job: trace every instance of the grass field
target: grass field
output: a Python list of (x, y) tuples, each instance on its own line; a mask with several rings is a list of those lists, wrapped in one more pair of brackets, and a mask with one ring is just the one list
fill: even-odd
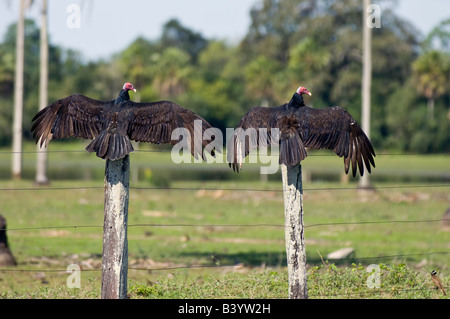
[[(172, 163), (167, 152), (148, 152), (143, 149), (131, 156), (131, 166), (140, 168), (131, 182), (128, 229), (129, 256), (128, 291), (131, 298), (287, 298), (287, 275), (285, 265), (283, 200), (280, 180), (273, 176), (264, 182), (259, 181), (256, 165), (248, 165), (248, 174), (234, 174), (226, 164), (203, 164), (202, 168), (209, 173), (197, 181), (193, 176), (198, 171), (185, 163), (184, 170)], [(449, 183), (445, 180), (450, 171), (449, 156), (377, 156), (377, 168), (373, 174), (374, 191), (360, 191), (354, 179), (342, 184), (339, 179), (343, 164), (341, 159), (320, 153), (305, 160), (302, 168), (313, 176), (304, 181), (304, 201), (309, 298), (443, 298), (442, 294), (433, 288), (429, 272), (435, 268), (449, 290), (450, 231), (443, 229), (441, 218), (450, 204)], [(57, 144), (50, 155), (50, 167), (54, 174), (72, 170), (66, 178), (55, 176), (49, 186), (35, 187), (30, 177), (18, 182), (3, 178), (0, 188), (1, 214), (8, 220), (8, 242), (18, 262), (17, 266), (0, 269), (0, 298), (100, 298), (103, 211), (103, 161), (83, 152), (58, 152), (59, 149), (82, 150), (79, 143)], [(81, 288), (69, 289), (66, 284), (68, 276), (65, 270), (69, 264), (79, 264), (81, 268)], [(375, 263), (380, 269), (381, 288), (369, 289), (367, 267)], [(344, 261), (330, 260), (326, 257), (331, 251), (351, 246), (355, 253)], [(24, 168), (32, 173), (35, 154), (31, 145), (25, 145)], [(325, 167), (337, 176), (337, 180), (320, 179), (320, 167)], [(0, 157), (0, 165), (8, 167), (9, 156), (6, 151)]]

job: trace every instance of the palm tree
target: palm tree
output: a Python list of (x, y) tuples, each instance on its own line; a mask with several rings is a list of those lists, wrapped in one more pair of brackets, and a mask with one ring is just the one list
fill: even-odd
[(432, 50), (424, 53), (414, 62), (412, 67), (418, 90), (428, 99), (427, 105), (428, 109), (428, 114), (430, 118), (433, 118), (434, 110), (434, 105), (435, 99), (446, 93), (448, 89), (448, 78), (450, 70), (450, 58), (443, 51)]
[(24, 18), (27, 4), (25, 0), (20, 0), (19, 17), (16, 32), (16, 59), (15, 72), (14, 95), (14, 108), (13, 131), (13, 144), (12, 167), (12, 177), (20, 180), (22, 172), (22, 132), (23, 110), (23, 105), (24, 57)]
[[(371, 29), (365, 24), (366, 18), (366, 8), (368, 8), (370, 4), (370, 0), (364, 0), (363, 13), (363, 22), (362, 26), (363, 30), (363, 62), (362, 85), (362, 128), (369, 138), (370, 136), (370, 121), (371, 91), (372, 69), (372, 36)], [(368, 174), (361, 177), (359, 184), (360, 188), (366, 188), (370, 186), (370, 182)]]
[[(43, 109), (47, 105), (48, 99), (48, 48), (47, 23), (47, 0), (42, 0), (41, 17), (42, 21), (40, 33), (40, 94), (40, 104), (39, 109)], [(35, 182), (36, 184), (43, 185), (48, 184), (47, 171), (47, 156), (46, 147), (40, 147), (38, 143), (37, 149), (38, 153), (37, 154), (36, 173)]]
[(156, 87), (158, 92), (161, 97), (174, 97), (185, 92), (187, 87), (188, 81), (192, 71), (190, 64), (190, 57), (186, 52), (174, 47), (170, 47), (165, 49), (155, 62), (152, 68), (154, 79), (153, 85)]

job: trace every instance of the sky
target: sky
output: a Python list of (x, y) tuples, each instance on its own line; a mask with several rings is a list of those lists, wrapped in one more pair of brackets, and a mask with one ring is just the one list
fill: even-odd
[[(211, 0), (48, 0), (49, 33), (51, 43), (80, 51), (85, 59), (92, 60), (107, 59), (113, 54), (121, 51), (139, 36), (152, 40), (156, 39), (161, 35), (162, 27), (169, 19), (174, 18), (178, 19), (182, 25), (196, 32), (200, 32), (207, 39), (223, 39), (235, 44), (244, 37), (250, 25), (250, 8), (261, 0), (227, 0), (223, 1)], [(394, 11), (401, 17), (413, 23), (422, 34), (426, 34), (441, 21), (450, 17), (450, 0), (398, 0), (398, 5), (394, 7)], [(19, 0), (0, 0), (0, 10), (2, 17), (0, 21), (0, 41), (4, 37), (7, 27), (18, 19), (19, 11)], [(40, 26), (39, 12), (42, 0), (34, 0), (34, 4), (27, 10), (26, 17), (34, 19)], [(388, 6), (396, 2), (387, 0), (383, 3)], [(79, 7), (79, 19), (75, 19)]]

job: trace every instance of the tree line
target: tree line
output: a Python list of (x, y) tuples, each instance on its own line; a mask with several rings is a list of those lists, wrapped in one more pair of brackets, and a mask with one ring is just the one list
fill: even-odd
[[(79, 52), (49, 43), (49, 102), (77, 93), (104, 100), (112, 99), (125, 81), (131, 81), (138, 89), (138, 93), (132, 96), (134, 100), (149, 101), (168, 99), (194, 111), (218, 128), (234, 127), (250, 107), (257, 105), (273, 106), (287, 102), (300, 84), (308, 88), (313, 94), (306, 102), (312, 107), (343, 106), (359, 120), (361, 116), (362, 28), (362, 0), (335, 1), (291, 0), (260, 0), (250, 10), (251, 24), (245, 37), (235, 45), (219, 39), (208, 39), (173, 19), (164, 24), (160, 37), (154, 40), (138, 37), (125, 50), (113, 54), (106, 60), (86, 61)], [(376, 149), (423, 153), (432, 152), (450, 152), (450, 32), (446, 31), (450, 23), (450, 19), (440, 23), (427, 35), (423, 35), (412, 25), (387, 9), (382, 12), (381, 27), (372, 29), (372, 59), (371, 138)], [(4, 35), (0, 48), (0, 146), (11, 145), (11, 132), (13, 98), (16, 24), (12, 24)], [(23, 123), (24, 138), (30, 139), (31, 119), (38, 109), (39, 57), (39, 28), (34, 20), (25, 20), (25, 33), (24, 110)]]

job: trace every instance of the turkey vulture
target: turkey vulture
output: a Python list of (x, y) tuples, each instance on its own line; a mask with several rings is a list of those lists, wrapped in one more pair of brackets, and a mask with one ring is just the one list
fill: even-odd
[[(161, 101), (149, 103), (138, 103), (130, 101), (129, 90), (136, 92), (133, 84), (126, 82), (121, 90), (117, 99), (109, 101), (100, 101), (81, 95), (72, 95), (57, 101), (38, 112), (33, 119), (34, 123), (31, 129), (36, 142), (46, 146), (51, 139), (60, 139), (73, 136), (79, 138), (94, 139), (85, 149), (90, 152), (96, 152), (97, 156), (103, 159), (116, 160), (121, 159), (134, 150), (130, 140), (141, 142), (148, 142), (156, 144), (165, 143), (177, 144), (178, 140), (171, 140), (172, 131), (177, 128), (185, 128), (193, 137), (202, 138), (205, 130), (211, 126), (208, 122), (194, 113), (170, 101)], [(203, 150), (208, 143), (207, 139), (201, 141), (202, 148), (194, 148), (194, 138), (192, 138), (190, 148), (192, 155), (197, 159), (199, 153), (205, 161)], [(196, 120), (200, 121), (202, 132), (194, 133), (194, 124)], [(214, 150), (210, 154), (214, 156)]]
[[(289, 166), (294, 166), (302, 161), (307, 155), (305, 148), (320, 149), (331, 149), (340, 157), (344, 157), (345, 170), (347, 174), (351, 165), (354, 178), (358, 167), (361, 177), (364, 173), (364, 162), (368, 172), (371, 173), (371, 165), (375, 167), (374, 159), (375, 153), (371, 143), (366, 135), (358, 124), (348, 112), (339, 106), (317, 109), (304, 105), (303, 94), (312, 95), (306, 88), (300, 86), (288, 103), (275, 107), (253, 107), (242, 118), (233, 136), (233, 142), (228, 144), (227, 160), (234, 171), (239, 172), (242, 165), (242, 161), (254, 148), (265, 147), (274, 142), (273, 129), (279, 129), (275, 140), (279, 139), (280, 146), (279, 163)], [(244, 136), (245, 130), (253, 128), (255, 133)], [(265, 136), (260, 133), (260, 128), (267, 129)]]

